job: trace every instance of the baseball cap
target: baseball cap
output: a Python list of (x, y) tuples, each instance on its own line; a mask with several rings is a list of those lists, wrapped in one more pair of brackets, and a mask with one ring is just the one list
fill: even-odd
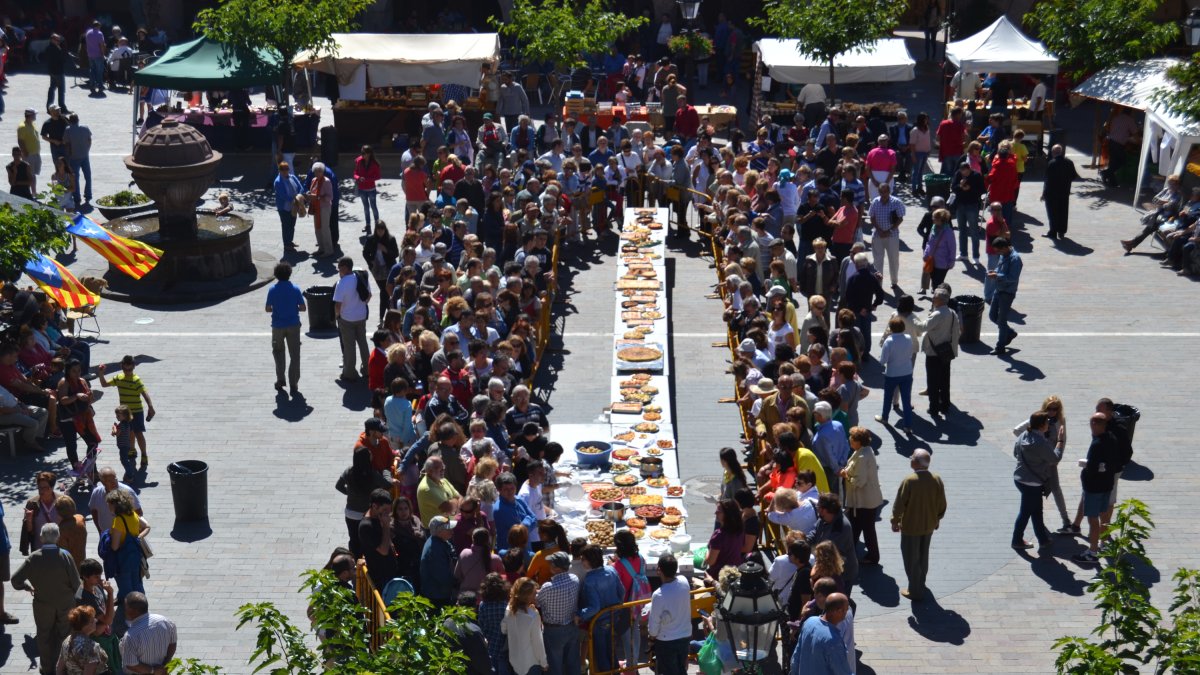
[(752, 353), (756, 352), (756, 346), (754, 340), (750, 338), (746, 338), (740, 343), (739, 348), (739, 352), (748, 353)]
[(483, 118), (485, 120), (492, 120), (494, 119), (492, 113), (488, 112), (489, 113), (484, 113)]

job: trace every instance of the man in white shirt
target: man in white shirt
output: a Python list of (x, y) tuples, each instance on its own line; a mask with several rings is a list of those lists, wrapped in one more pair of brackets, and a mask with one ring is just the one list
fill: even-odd
[(561, 172), (563, 162), (566, 157), (563, 152), (563, 141), (560, 139), (555, 139), (551, 144), (550, 150), (541, 155), (537, 158), (538, 162), (545, 162), (549, 164), (556, 174)]
[(798, 93), (796, 100), (797, 106), (803, 113), (806, 127), (811, 127), (821, 122), (826, 116), (826, 93), (822, 85), (818, 83), (808, 83)]
[(0, 386), (0, 427), (19, 427), (21, 431), (21, 438), (26, 446), (38, 452), (42, 449), (37, 439), (45, 434), (48, 417), (47, 409), (25, 405), (6, 389)]
[[(365, 333), (370, 301), (372, 296), (370, 283), (360, 283), (360, 275), (354, 271), (352, 257), (341, 257), (338, 262), (339, 279), (335, 287), (333, 299), (342, 349), (342, 371), (340, 381), (351, 382), (359, 380), (359, 374), (355, 368), (355, 346), (357, 345), (361, 361), (361, 375), (366, 377), (369, 351)], [(360, 288), (365, 290), (360, 296)]]
[(783, 488), (776, 491), (772, 504), (772, 509), (767, 515), (769, 521), (793, 531), (801, 532), (807, 537), (815, 531), (819, 517), (817, 513), (816, 504), (820, 494), (814, 482), (803, 484), (797, 481), (798, 490)]
[(961, 70), (954, 75), (951, 81), (951, 86), (954, 90), (956, 98), (966, 101), (973, 100), (977, 97), (982, 82), (978, 74)]
[(687, 671), (687, 660), (691, 631), (690, 587), (685, 579), (677, 577), (678, 563), (675, 557), (670, 553), (660, 556), (657, 567), (662, 583), (659, 589), (654, 592), (650, 602), (642, 612), (648, 617), (647, 631), (654, 643), (659, 675), (685, 675)]
[(517, 494), (517, 498), (525, 502), (537, 520), (543, 520), (549, 518), (554, 518), (556, 514), (552, 510), (545, 506), (542, 490), (542, 486), (545, 480), (547, 472), (547, 465), (541, 460), (535, 460), (529, 463), (527, 471), (527, 480), (521, 487)]
[(1040, 118), (1045, 108), (1047, 91), (1047, 87), (1044, 79), (1039, 79), (1033, 90), (1029, 100), (1029, 110), (1034, 118)]
[(102, 467), (98, 474), (99, 483), (93, 490), (89, 498), (88, 507), (91, 513), (93, 522), (99, 535), (110, 528), (114, 517), (106, 502), (107, 494), (113, 491), (122, 491), (129, 495), (133, 502), (135, 511), (139, 516), (143, 513), (137, 494), (127, 485), (118, 481), (115, 470), (110, 467)]

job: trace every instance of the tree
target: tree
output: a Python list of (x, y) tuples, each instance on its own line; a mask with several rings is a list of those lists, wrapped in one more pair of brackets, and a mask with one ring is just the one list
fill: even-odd
[(1170, 67), (1166, 72), (1167, 79), (1171, 86), (1158, 88), (1151, 97), (1154, 101), (1163, 105), (1171, 112), (1186, 120), (1200, 120), (1200, 54), (1185, 63)]
[(1141, 569), (1153, 568), (1144, 546), (1154, 526), (1145, 503), (1131, 499), (1120, 504), (1110, 526), (1103, 532), (1106, 540), (1100, 551), (1102, 567), (1088, 588), (1096, 600), (1096, 608), (1101, 611), (1100, 623), (1092, 632), (1094, 639), (1073, 636), (1060, 638), (1054, 645), (1059, 652), (1056, 665), (1058, 675), (1119, 675), (1142, 672), (1144, 666), (1154, 665), (1147, 671), (1160, 675), (1167, 673), (1196, 673), (1200, 667), (1200, 571), (1181, 568), (1174, 576), (1176, 587), (1169, 624), (1164, 624), (1162, 614), (1151, 602), (1149, 589), (1139, 573)]
[(647, 22), (646, 17), (632, 17), (608, 10), (606, 0), (515, 0), (509, 21), (505, 22), (494, 16), (488, 20), (501, 34), (516, 40), (516, 50), (526, 63), (548, 63), (557, 67), (573, 68), (587, 65), (587, 55), (606, 53), (614, 41)]
[(356, 17), (373, 4), (374, 0), (223, 0), (219, 6), (198, 11), (193, 28), (210, 39), (247, 51), (265, 49), (280, 59), (280, 80), (283, 91), (282, 103), (286, 104), (291, 89), (289, 76), (295, 57), (306, 52), (334, 51), (337, 45), (331, 36), (335, 33), (349, 32), (358, 27)]
[[(238, 609), (238, 630), (252, 623), (258, 626), (256, 648), (249, 658), (254, 673), (265, 671), (273, 675), (308, 675), (321, 672), (337, 675), (412, 672), (411, 664), (419, 664), (422, 675), (461, 675), (466, 672), (467, 656), (457, 650), (455, 637), (445, 626), (445, 621), (465, 622), (474, 616), (468, 608), (450, 607), (437, 611), (428, 599), (402, 592), (388, 609), (390, 619), (380, 628), (379, 647), (371, 649), (372, 636), (367, 628), (364, 608), (358, 603), (353, 590), (342, 584), (328, 570), (308, 570), (300, 590), (309, 592), (311, 626), (322, 638), (317, 650), (311, 649), (306, 642), (307, 635), (270, 602), (247, 604)], [(222, 670), (193, 659), (175, 659), (167, 669), (175, 675), (219, 675)]]
[(30, 204), (19, 207), (9, 204), (0, 204), (0, 260), (0, 275), (7, 280), (14, 280), (19, 277), (26, 263), (41, 254), (53, 255), (64, 251), (71, 242), (66, 232), (67, 220), (64, 213), (39, 205)]
[(1047, 47), (1060, 61), (1060, 71), (1078, 79), (1107, 67), (1123, 62), (1132, 62), (1154, 54), (1172, 42), (1180, 32), (1176, 23), (1158, 21), (1154, 16), (1162, 2), (1158, 0), (1045, 0), (1036, 4), (1027, 16), (1027, 21)]
[(765, 0), (764, 5), (764, 16), (750, 19), (750, 23), (779, 38), (799, 40), (798, 51), (813, 55), (828, 65), (830, 86), (829, 97), (834, 97), (835, 76), (834, 59), (840, 54), (869, 45), (879, 39), (890, 35), (899, 23), (900, 16), (907, 10), (907, 3), (890, 0), (860, 0), (853, 2), (842, 0)]

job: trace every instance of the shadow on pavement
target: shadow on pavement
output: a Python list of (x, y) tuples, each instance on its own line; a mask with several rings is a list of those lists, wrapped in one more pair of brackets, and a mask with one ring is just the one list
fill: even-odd
[(881, 566), (861, 566), (858, 582), (863, 594), (877, 604), (883, 607), (897, 607), (900, 601), (899, 588), (894, 578), (886, 573)]
[(285, 392), (280, 391), (275, 395), (276, 407), (273, 413), (277, 418), (290, 422), (299, 422), (313, 412), (313, 407), (308, 404), (303, 394), (299, 392), (291, 399)]
[(1064, 254), (1074, 256), (1085, 256), (1094, 252), (1094, 249), (1065, 238), (1061, 240), (1054, 240), (1050, 243), (1054, 249)]
[(1155, 475), (1152, 469), (1143, 465), (1139, 464), (1134, 460), (1131, 460), (1124, 469), (1121, 474), (1121, 479), (1129, 481), (1150, 481), (1154, 479)]
[(1038, 577), (1047, 583), (1049, 590), (1077, 597), (1084, 596), (1088, 582), (1077, 577), (1073, 570), (1062, 563), (1054, 555), (1041, 555), (1033, 556), (1022, 550), (1020, 556), (1030, 562), (1030, 569)]
[(208, 518), (202, 521), (176, 522), (170, 534), (173, 540), (185, 543), (191, 543), (205, 539), (212, 535), (213, 532), (210, 526)]
[(1024, 381), (1033, 381), (1045, 379), (1045, 373), (1035, 366), (1027, 362), (1016, 359), (1013, 355), (1021, 351), (1010, 348), (1008, 352), (999, 358), (1008, 364), (1006, 372), (1018, 373), (1020, 379)]
[(961, 646), (972, 631), (968, 621), (957, 612), (941, 607), (932, 595), (927, 595), (924, 600), (912, 603), (912, 614), (907, 621), (913, 630), (928, 640), (935, 642), (942, 642)]

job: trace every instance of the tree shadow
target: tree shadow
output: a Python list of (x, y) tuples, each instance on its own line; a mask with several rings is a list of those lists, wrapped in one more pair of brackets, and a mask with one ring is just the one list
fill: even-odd
[(1153, 470), (1146, 466), (1139, 464), (1135, 460), (1131, 460), (1122, 471), (1121, 476), (1121, 480), (1134, 481), (1150, 481), (1154, 479), (1155, 475)]
[(273, 413), (277, 418), (290, 422), (299, 422), (313, 412), (313, 407), (308, 404), (303, 394), (298, 392), (291, 399), (284, 391), (278, 391), (275, 398), (276, 407)]
[(971, 632), (971, 627), (968, 621), (957, 612), (942, 607), (932, 595), (927, 594), (924, 600), (911, 603), (912, 615), (908, 620), (909, 626), (916, 632), (929, 641), (946, 643), (956, 645), (962, 645)]
[(1018, 350), (1013, 350), (1010, 348), (1000, 359), (1008, 364), (1005, 370), (1007, 372), (1017, 373), (1021, 381), (1035, 381), (1045, 379), (1045, 373), (1035, 366), (1027, 362), (1016, 359), (1012, 354), (1021, 352)]
[(857, 582), (863, 594), (877, 604), (883, 607), (897, 607), (900, 601), (899, 588), (896, 580), (885, 572), (881, 566), (873, 565), (871, 566), (860, 566), (860, 574)]

